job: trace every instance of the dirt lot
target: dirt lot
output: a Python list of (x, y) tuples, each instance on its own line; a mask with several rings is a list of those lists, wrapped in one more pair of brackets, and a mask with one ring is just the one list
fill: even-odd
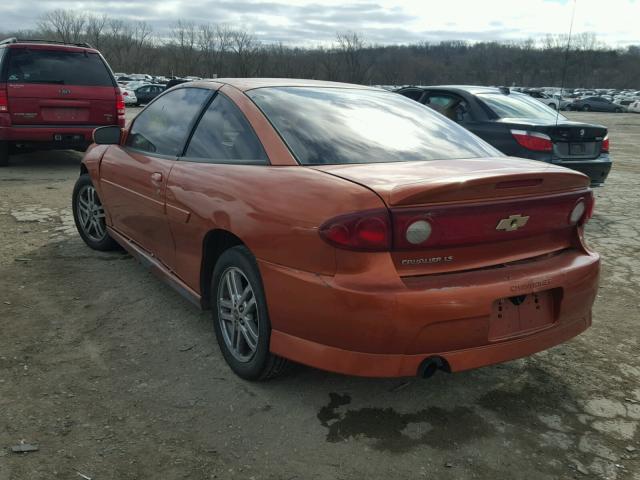
[[(0, 480), (71, 479), (367, 479), (546, 479), (599, 478), (640, 480), (640, 314), (640, 158), (640, 115), (573, 114), (569, 116), (609, 126), (615, 167), (605, 187), (597, 191), (596, 215), (588, 229), (589, 240), (603, 256), (604, 270), (592, 328), (571, 342), (523, 360), (455, 375), (440, 374), (429, 380), (352, 378), (300, 367), (283, 379), (262, 384), (244, 382), (233, 375), (224, 363), (216, 345), (209, 314), (200, 312), (123, 253), (98, 253), (85, 248), (73, 226), (69, 201), (81, 157), (74, 152), (40, 153), (13, 157), (12, 165), (0, 172)], [(39, 452), (17, 455), (8, 448), (22, 441), (39, 445)]]

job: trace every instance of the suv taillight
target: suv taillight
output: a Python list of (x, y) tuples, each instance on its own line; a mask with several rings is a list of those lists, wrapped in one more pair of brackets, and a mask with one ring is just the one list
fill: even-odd
[(0, 85), (0, 113), (4, 113), (8, 112), (8, 96), (6, 88), (4, 85)]
[(546, 152), (551, 152), (553, 149), (553, 144), (550, 137), (547, 135), (542, 133), (520, 130), (511, 130), (512, 135), (518, 143), (520, 145), (528, 150)]
[(124, 116), (125, 114), (125, 105), (123, 96), (121, 91), (118, 87), (118, 89), (116, 89), (116, 105), (117, 115), (120, 116)]
[(604, 153), (609, 153), (610, 143), (608, 134), (607, 134), (602, 141), (601, 146), (601, 152)]

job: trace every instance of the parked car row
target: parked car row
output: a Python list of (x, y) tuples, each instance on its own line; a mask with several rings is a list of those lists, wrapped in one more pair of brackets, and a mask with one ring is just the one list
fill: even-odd
[(635, 110), (629, 110), (628, 106), (636, 101), (640, 100), (640, 91), (630, 90), (615, 90), (611, 89), (607, 90), (603, 89), (594, 90), (578, 89), (564, 89), (562, 90), (555, 88), (536, 89), (520, 87), (516, 87), (511, 90), (524, 93), (537, 99), (555, 109), (566, 110), (571, 110), (621, 113)]

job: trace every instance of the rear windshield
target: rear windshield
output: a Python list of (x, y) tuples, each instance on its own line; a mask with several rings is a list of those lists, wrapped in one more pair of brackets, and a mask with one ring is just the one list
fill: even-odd
[(559, 114), (554, 110), (541, 102), (526, 95), (516, 94), (505, 95), (500, 93), (483, 93), (476, 96), (499, 118), (529, 118), (555, 122), (557, 117), (560, 120), (567, 120), (564, 116)]
[(503, 155), (492, 147), (445, 117), (422, 105), (401, 95), (384, 91), (337, 88), (285, 87), (253, 89), (247, 93), (263, 112), (288, 145), (297, 160), (304, 165), (394, 162), (472, 158)]
[(87, 86), (114, 86), (112, 79), (107, 67), (98, 54), (93, 53), (15, 48), (10, 51), (7, 75), (7, 83), (36, 83)]

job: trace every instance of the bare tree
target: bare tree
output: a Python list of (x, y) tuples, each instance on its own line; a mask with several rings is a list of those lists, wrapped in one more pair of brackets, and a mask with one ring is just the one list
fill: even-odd
[(364, 42), (358, 34), (354, 32), (338, 33), (336, 37), (337, 48), (343, 63), (345, 80), (354, 83), (365, 83), (368, 78), (370, 70), (373, 64), (373, 59), (366, 55), (366, 46)]
[(102, 42), (104, 33), (108, 20), (108, 16), (105, 14), (99, 16), (95, 15), (90, 15), (86, 17), (85, 37), (88, 43), (99, 50), (102, 46)]
[(56, 9), (48, 12), (43, 15), (38, 23), (39, 28), (46, 34), (52, 36), (61, 41), (69, 43), (81, 41), (86, 22), (86, 18), (84, 14), (77, 13), (71, 10)]
[(235, 63), (235, 74), (242, 77), (254, 76), (257, 74), (259, 65), (258, 53), (258, 44), (254, 36), (245, 31), (239, 30), (230, 31), (230, 47)]
[(9, 36), (40, 38), (70, 42), (86, 41), (99, 48), (116, 71), (209, 76), (216, 74), (223, 76), (273, 76), (314, 78), (376, 84), (431, 84), (456, 83), (498, 85), (559, 86), (563, 77), (565, 87), (640, 88), (640, 45), (617, 49), (607, 47), (592, 33), (577, 34), (569, 40), (567, 35), (546, 36), (537, 40), (468, 43), (463, 41), (427, 42), (401, 46), (377, 46), (366, 44), (360, 35), (351, 32), (338, 34), (333, 45), (310, 48), (294, 47), (282, 43), (266, 44), (247, 31), (233, 26), (207, 23), (199, 24), (184, 20), (176, 22), (167, 41), (166, 35), (155, 35), (148, 23), (134, 22), (108, 16), (96, 16), (70, 10), (54, 10), (42, 15), (34, 32), (4, 32)]
[(198, 40), (199, 32), (196, 23), (179, 19), (172, 28), (170, 45), (174, 56), (173, 63), (175, 69), (183, 74), (193, 73), (197, 67), (197, 61), (201, 51), (198, 47)]

